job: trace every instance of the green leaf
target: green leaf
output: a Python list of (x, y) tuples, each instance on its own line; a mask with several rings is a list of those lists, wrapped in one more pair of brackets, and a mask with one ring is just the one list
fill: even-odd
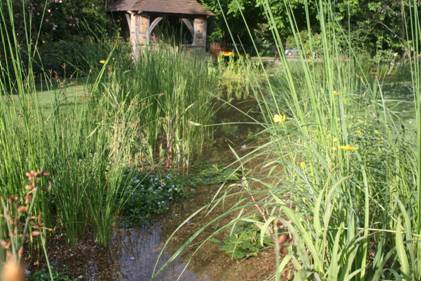
[(408, 258), (407, 254), (405, 250), (404, 242), (404, 238), (402, 230), (403, 229), (401, 223), (401, 218), (398, 218), (398, 220), (396, 226), (396, 230), (395, 241), (398, 260), (401, 266), (401, 271), (404, 276), (404, 278), (406, 278), (410, 276), (410, 270)]

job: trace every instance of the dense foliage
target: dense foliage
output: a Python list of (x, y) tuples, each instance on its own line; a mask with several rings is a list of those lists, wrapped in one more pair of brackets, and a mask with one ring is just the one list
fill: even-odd
[(106, 14), (107, 0), (81, 0), (77, 1), (63, 0), (55, 0), (49, 1), (41, 0), (19, 1), (13, 1), (13, 8), (8, 1), (3, 0), (1, 3), (2, 10), (6, 10), (12, 8), (14, 13), (16, 34), (23, 37), (26, 32), (25, 23), (31, 22), (31, 28), (30, 32), (35, 39), (38, 38), (44, 44), (61, 40), (65, 40), (76, 36), (83, 37), (92, 35), (92, 31), (105, 30), (113, 31), (110, 17)]
[[(265, 11), (265, 5), (270, 7), (274, 23), (281, 38), (286, 42), (288, 37), (292, 35), (291, 20), (290, 16), (294, 16), (298, 30), (306, 30), (310, 29), (312, 33), (320, 34), (320, 28), (317, 22), (320, 0), (269, 1), (255, 0), (203, 0), (201, 1), (216, 14), (214, 28), (210, 39), (228, 41), (234, 40), (238, 43), (246, 45), (246, 49), (251, 49), (250, 36), (244, 23), (246, 21), (253, 37), (259, 46), (266, 50), (270, 49), (274, 44), (271, 30), (268, 23), (268, 15)], [(340, 23), (341, 27), (350, 32), (344, 40), (350, 37), (354, 46), (373, 54), (386, 49), (405, 53), (409, 47), (406, 41), (405, 20), (402, 13), (409, 5), (410, 0), (399, 1), (391, 0), (382, 1), (378, 0), (337, 0), (328, 8), (332, 10), (332, 20)], [(234, 37), (231, 37), (225, 23), (224, 16)], [(294, 47), (294, 43), (290, 41), (290, 47)]]
[(163, 213), (168, 210), (171, 202), (183, 195), (184, 184), (176, 175), (168, 174), (164, 176), (156, 175), (151, 175), (139, 173), (131, 178), (132, 191), (122, 211), (122, 222), (123, 226), (136, 226), (151, 222), (151, 219), (155, 216)]
[[(212, 41), (221, 41), (228, 44), (234, 40), (248, 51), (253, 51), (252, 37), (260, 48), (267, 51), (273, 51), (272, 33), (267, 18), (264, 5), (269, 5), (278, 32), (285, 42), (292, 33), (288, 11), (292, 11), (295, 18), (295, 22), (299, 30), (307, 30), (308, 26), (313, 33), (320, 33), (317, 23), (317, 14), (319, 10), (320, 0), (271, 1), (253, 0), (201, 0), (201, 2), (216, 14), (210, 25), (210, 37)], [(121, 23), (119, 17), (112, 17), (105, 11), (111, 0), (76, 1), (62, 0), (49, 1), (39, 0), (30, 0), (23, 8), (20, 1), (14, 1), (14, 10), (16, 21), (16, 33), (24, 40), (24, 21), (31, 21), (32, 28), (31, 33), (32, 37), (39, 40), (40, 50), (49, 53), (56, 49), (69, 50), (64, 42), (69, 42), (69, 46), (82, 45), (83, 40), (94, 41), (117, 33)], [(380, 50), (389, 49), (403, 53), (410, 47), (405, 41), (406, 35), (404, 20), (402, 10), (409, 5), (410, 0), (399, 1), (389, 0), (337, 0), (332, 7), (333, 20), (339, 22), (344, 29), (351, 31), (350, 36), (355, 45), (373, 54)], [(61, 61), (71, 60), (71, 56), (62, 56)], [(2, 1), (2, 9), (6, 9), (6, 1)], [(245, 20), (251, 32), (243, 25)], [(306, 10), (309, 16), (309, 23), (306, 18)]]
[[(44, 71), (54, 78), (78, 75), (88, 75), (93, 62), (98, 62), (110, 50), (103, 41), (110, 41), (117, 33), (117, 25), (113, 23), (112, 19), (106, 12), (107, 3), (103, 0), (83, 1), (56, 0), (52, 1), (39, 0), (23, 1), (15, 1), (11, 2), (1, 0), (0, 4), (1, 14), (4, 30), (13, 31), (17, 37), (18, 46), (15, 46), (26, 65), (30, 60), (34, 71), (37, 76), (42, 75)], [(8, 49), (7, 45), (12, 42), (3, 41), (0, 50), (0, 61), (11, 55), (5, 53)], [(14, 15), (13, 27), (11, 23), (10, 14)], [(1, 36), (5, 39), (5, 33)]]
[[(35, 72), (39, 74), (43, 70), (56, 77), (72, 76), (76, 74), (87, 75), (90, 70), (89, 64), (99, 60), (109, 50), (100, 45), (102, 41), (111, 39), (118, 35), (121, 28), (121, 18), (105, 12), (110, 0), (77, 1), (61, 0), (48, 1), (42, 0), (33, 0), (29, 1), (13, 1), (13, 7), (7, 7), (7, 1), (0, 1), (2, 10), (14, 9), (15, 27), (19, 42), (24, 43), (30, 38), (35, 45), (29, 50), (21, 50), (23, 57), (34, 55)], [(238, 50), (255, 54), (254, 41), (261, 52), (265, 54), (275, 54), (275, 47), (265, 5), (269, 5), (273, 22), (284, 43), (289, 47), (297, 47), (293, 39), (289, 15), (293, 15), (298, 30), (319, 34), (320, 30), (317, 24), (317, 15), (321, 1), (315, 0), (273, 1), (251, 0), (201, 0), (201, 2), (216, 14), (210, 21), (210, 40), (222, 42), (230, 47), (235, 40)], [(331, 6), (332, 20), (340, 23), (341, 27), (349, 32), (342, 40), (345, 47), (350, 38), (354, 47), (366, 52), (370, 55), (385, 55), (390, 58), (395, 51), (403, 56), (408, 54), (410, 44), (406, 39), (405, 21), (402, 12), (409, 4), (410, 0), (399, 1), (389, 0), (384, 1), (374, 0), (338, 0)], [(0, 58), (6, 56), (0, 52)], [(31, 26), (29, 31), (25, 26)], [(317, 41), (317, 36), (312, 37)], [(243, 22), (247, 22), (247, 28)]]

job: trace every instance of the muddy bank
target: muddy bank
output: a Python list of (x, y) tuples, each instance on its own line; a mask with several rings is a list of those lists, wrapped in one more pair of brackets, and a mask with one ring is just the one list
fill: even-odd
[[(167, 239), (176, 228), (197, 209), (208, 203), (217, 190), (218, 186), (198, 187), (191, 197), (174, 204), (168, 213), (158, 218), (150, 225), (137, 228), (115, 230), (109, 248), (98, 247), (92, 240), (86, 240), (71, 248), (65, 244), (62, 238), (58, 237), (50, 243), (50, 258), (54, 267), (62, 271), (66, 271), (79, 280), (95, 281), (99, 280), (108, 281), (137, 281), (150, 280), (158, 257)], [(174, 280), (189, 281), (210, 281), (265, 280), (273, 270), (274, 257), (272, 250), (268, 249), (261, 252), (255, 257), (239, 261), (231, 259), (213, 242), (208, 242), (195, 255), (189, 264), (189, 259), (195, 250), (194, 246), (170, 264), (164, 271), (159, 274), (155, 280), (164, 281)], [(220, 209), (209, 216), (202, 214), (187, 222), (185, 226), (177, 232), (163, 253), (159, 266), (164, 264), (193, 233), (201, 226), (224, 210)], [(211, 233), (217, 226), (226, 223), (222, 221), (199, 237), (199, 241)]]
[[(115, 228), (109, 248), (102, 248), (96, 245), (92, 239), (85, 239), (72, 248), (65, 243), (64, 237), (57, 236), (49, 242), (49, 253), (52, 264), (57, 270), (66, 272), (70, 275), (81, 280), (94, 281), (98, 280), (109, 281), (137, 281), (150, 280), (158, 258), (167, 239), (173, 232), (182, 223), (194, 212), (211, 201), (220, 186), (205, 186), (193, 188), (190, 196), (172, 204), (169, 211), (165, 214), (155, 218), (151, 224), (142, 227), (126, 229)], [(186, 252), (175, 260), (154, 279), (161, 281), (177, 280), (186, 281), (245, 281), (264, 280), (269, 277), (274, 270), (274, 255), (271, 249), (263, 250), (254, 257), (243, 260), (234, 260), (226, 254), (213, 242), (208, 242), (190, 259), (198, 244), (220, 226), (227, 222), (231, 218), (227, 218), (214, 225), (205, 231)], [(238, 151), (246, 153), (253, 149), (253, 141), (252, 137), (257, 128), (248, 124), (228, 127), (218, 127), (215, 133), (215, 142), (211, 144), (202, 156), (208, 163), (229, 164), (235, 159), (227, 146), (232, 146)], [(158, 268), (166, 262), (179, 248), (186, 241), (202, 226), (231, 206), (227, 201), (226, 204), (215, 209), (210, 215), (200, 214), (186, 223), (174, 236), (162, 254)], [(230, 108), (219, 111), (218, 121), (229, 123), (242, 118), (242, 113), (234, 111)], [(244, 111), (250, 112), (255, 108), (250, 104), (244, 103)]]

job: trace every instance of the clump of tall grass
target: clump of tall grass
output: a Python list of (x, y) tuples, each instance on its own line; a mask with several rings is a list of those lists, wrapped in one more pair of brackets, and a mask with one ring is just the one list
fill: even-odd
[[(12, 195), (24, 196), (24, 190), (20, 187), (25, 184), (25, 171), (43, 169), (50, 171), (51, 191), (38, 199), (35, 209), (35, 214), (42, 213), (48, 226), (60, 225), (65, 231), (69, 241), (73, 242), (88, 229), (92, 231), (99, 243), (107, 244), (113, 221), (124, 199), (123, 169), (128, 165), (126, 158), (131, 147), (133, 130), (118, 130), (128, 123), (133, 123), (130, 107), (122, 106), (109, 110), (106, 96), (99, 100), (67, 106), (60, 103), (59, 99), (53, 98), (48, 106), (42, 106), (39, 101), (40, 95), (36, 92), (35, 81), (31, 65), (36, 55), (36, 42), (31, 41), (30, 29), (26, 25), (26, 34), (20, 35), (27, 39), (23, 43), (16, 35), (14, 3), (9, 0), (1, 4), (8, 9), (0, 10), (1, 21), (0, 32), (3, 50), (0, 65), (4, 71), (0, 80), (0, 144), (1, 154), (0, 165), (2, 196), (6, 197)], [(24, 50), (27, 55), (27, 61), (23, 61), (22, 55)], [(96, 85), (102, 80), (98, 77)]]
[[(40, 96), (37, 92), (31, 66), (36, 56), (36, 42), (31, 41), (30, 28), (26, 27), (25, 41), (21, 41), (16, 36), (14, 2), (7, 0), (2, 5), (0, 16), (2, 23), (0, 27), (1, 42), (3, 49), (1, 62), (2, 76), (0, 80), (0, 138), (1, 156), (0, 165), (2, 196), (6, 197), (12, 195), (24, 196), (24, 190), (19, 187), (24, 185), (26, 170), (43, 169), (50, 171), (51, 191), (38, 200), (35, 209), (37, 214), (42, 212), (48, 226), (58, 225), (64, 228), (67, 238), (71, 242), (75, 242), (80, 235), (86, 235), (87, 229), (93, 232), (99, 243), (107, 244), (115, 217), (128, 194), (124, 182), (129, 168), (135, 130), (131, 129), (135, 123), (132, 106), (122, 103), (110, 108), (108, 96), (72, 105), (61, 104), (58, 98), (52, 98), (50, 105), (42, 106), (39, 100)], [(97, 89), (104, 71), (102, 71), (92, 89)], [(25, 62), (21, 56), (23, 49), (28, 56)]]
[(108, 82), (104, 91), (119, 101), (128, 101), (137, 104), (138, 116), (142, 121), (139, 128), (139, 141), (143, 149), (139, 158), (148, 163), (155, 163), (155, 167), (172, 168), (187, 172), (193, 159), (199, 155), (206, 144), (210, 143), (212, 136), (212, 131), (206, 125), (211, 123), (214, 113), (213, 103), (214, 91), (217, 87), (216, 74), (209, 69), (207, 61), (203, 57), (182, 53), (176, 47), (159, 47), (143, 50), (139, 61), (128, 68), (126, 64), (119, 67), (118, 61), (111, 71)]
[(125, 187), (123, 176), (131, 164), (131, 158), (136, 131), (132, 126), (137, 123), (132, 106), (121, 105), (112, 109), (107, 104), (108, 98), (68, 106), (57, 104), (45, 107), (39, 104), (38, 95), (22, 93), (22, 95), (9, 98), (2, 97), (0, 108), (0, 138), (1, 155), (0, 170), (2, 175), (1, 182), (3, 194), (16, 194), (24, 179), (25, 171), (37, 168), (48, 170), (51, 174), (51, 192), (44, 199), (40, 207), (51, 223), (55, 222), (63, 226), (70, 241), (74, 242), (88, 228), (92, 230), (100, 243), (107, 243), (114, 217), (124, 200), (121, 196)]
[[(14, 193), (24, 197), (24, 191), (19, 187), (24, 184), (26, 170), (49, 170), (50, 190), (36, 202), (36, 214), (42, 213), (46, 224), (50, 228), (57, 226), (63, 229), (69, 242), (74, 243), (82, 236), (92, 233), (100, 244), (106, 244), (109, 240), (113, 226), (121, 208), (133, 190), (130, 183), (132, 172), (139, 169), (149, 170), (159, 166), (187, 171), (193, 159), (211, 139), (211, 131), (206, 125), (210, 123), (213, 113), (211, 91), (215, 89), (216, 81), (214, 74), (209, 71), (207, 62), (201, 58), (182, 54), (174, 50), (144, 51), (138, 64), (129, 61), (127, 56), (117, 52), (117, 48), (92, 68), (101, 67), (93, 83), (85, 84), (86, 93), (82, 100), (68, 104), (63, 102), (61, 90), (56, 91), (50, 101), (42, 104), (43, 94), (36, 91), (32, 65), (37, 55), (37, 42), (32, 40), (29, 15), (27, 19), (26, 34), (20, 34), (26, 41), (16, 36), (14, 2), (7, 0), (0, 4), (8, 9), (0, 9), (0, 33), (3, 50), (0, 65), (2, 71), (0, 83), (0, 175), (1, 194), (6, 197)], [(22, 59), (21, 53), (27, 54), (26, 61)], [(23, 8), (28, 3), (22, 1)]]
[(226, 62), (223, 58), (218, 58), (217, 63), (217, 68), (219, 79), (219, 85), (221, 91), (220, 96), (229, 101), (234, 99), (241, 100), (255, 97), (254, 96), (254, 92), (259, 88), (264, 86), (265, 78), (264, 76), (259, 74), (259, 64), (250, 60), (248, 57), (241, 56), (237, 59), (231, 58)]
[[(271, 109), (264, 112), (271, 137), (270, 154), (276, 158), (272, 165), (282, 167), (282, 184), (268, 184), (269, 195), (262, 202), (273, 220), (280, 222), (281, 227), (271, 231), (287, 231), (292, 239), (286, 255), (281, 256), (277, 245), (277, 265), (276, 280), (280, 279), (281, 273), (290, 263), (296, 280), (375, 280), (392, 279), (415, 280), (420, 279), (421, 269), (418, 258), (420, 228), (419, 223), (420, 205), (419, 130), (419, 60), (414, 58), (419, 54), (419, 47), (414, 45), (411, 76), (414, 104), (413, 116), (417, 129), (391, 112), (380, 80), (370, 77), (361, 66), (366, 63), (355, 54), (351, 45), (346, 49), (341, 48), (331, 1), (319, 1), (319, 21), (322, 41), (321, 62), (318, 66), (310, 62), (311, 57), (301, 54), (298, 75), (285, 58), (281, 56), (283, 88), (274, 88), (268, 96), (260, 96), (261, 108)], [(412, 37), (416, 43), (420, 38), (419, 19), (412, 14)], [(300, 34), (294, 27), (294, 14), (289, 14), (297, 46), (303, 46)], [(283, 55), (283, 46), (275, 31), (275, 38), (279, 53)], [(270, 4), (266, 1), (265, 10), (272, 25)], [(417, 7), (414, 1), (411, 12), (416, 14)]]
[[(265, 176), (245, 173), (241, 184), (245, 195), (228, 211), (203, 226), (183, 246), (180, 252), (202, 232), (223, 218), (235, 214), (235, 219), (216, 230), (213, 235), (233, 226), (240, 221), (253, 221), (262, 231), (261, 242), (265, 235), (273, 238), (276, 268), (272, 279), (290, 278), (296, 280), (419, 280), (421, 276), (420, 250), (421, 184), (420, 62), (419, 58), (421, 33), (417, 1), (410, 1), (407, 12), (407, 34), (413, 43), (410, 61), (410, 75), (407, 79), (411, 85), (412, 121), (408, 122), (390, 109), (388, 97), (396, 93), (385, 93), (382, 80), (366, 72), (365, 63), (354, 50), (350, 42), (339, 41), (347, 38), (346, 32), (340, 28), (335, 19), (333, 1), (321, 0), (318, 4), (318, 23), (320, 31), (321, 50), (311, 49), (312, 31), (309, 27), (310, 52), (303, 52), (303, 42), (292, 12), (287, 13), (294, 35), (294, 39), (301, 52), (298, 62), (290, 62), (285, 58), (283, 44), (272, 15), (270, 1), (262, 1), (279, 52), (281, 64), (278, 77), (267, 77), (269, 84), (266, 94), (256, 91), (256, 96), (266, 123), (264, 132), (269, 140), (252, 153), (238, 159), (243, 170), (252, 159), (258, 159), (269, 172)], [(250, 213), (253, 209), (261, 218), (250, 220)], [(292, 11), (291, 1), (284, 1), (288, 11)], [(214, 204), (226, 202), (225, 195)], [(313, 58), (316, 52), (321, 62), (315, 62)]]

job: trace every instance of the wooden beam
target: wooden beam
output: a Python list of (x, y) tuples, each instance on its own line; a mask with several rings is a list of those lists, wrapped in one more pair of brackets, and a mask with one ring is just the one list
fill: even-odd
[(163, 19), (163, 17), (158, 17), (154, 19), (150, 25), (148, 31), (148, 37), (149, 39), (152, 32), (155, 28)]
[(125, 13), (126, 20), (129, 27), (130, 30), (130, 20), (131, 16), (130, 12), (126, 12), (128, 13)]
[(138, 45), (138, 34), (136, 24), (136, 15), (134, 12), (128, 11), (126, 14), (126, 19), (128, 23), (129, 31), (129, 38), (132, 49), (132, 55), (135, 61), (139, 58), (139, 53), (140, 51)]
[(181, 21), (185, 24), (187, 28), (190, 32), (193, 38), (194, 34), (194, 28), (190, 20), (186, 18), (181, 18)]

